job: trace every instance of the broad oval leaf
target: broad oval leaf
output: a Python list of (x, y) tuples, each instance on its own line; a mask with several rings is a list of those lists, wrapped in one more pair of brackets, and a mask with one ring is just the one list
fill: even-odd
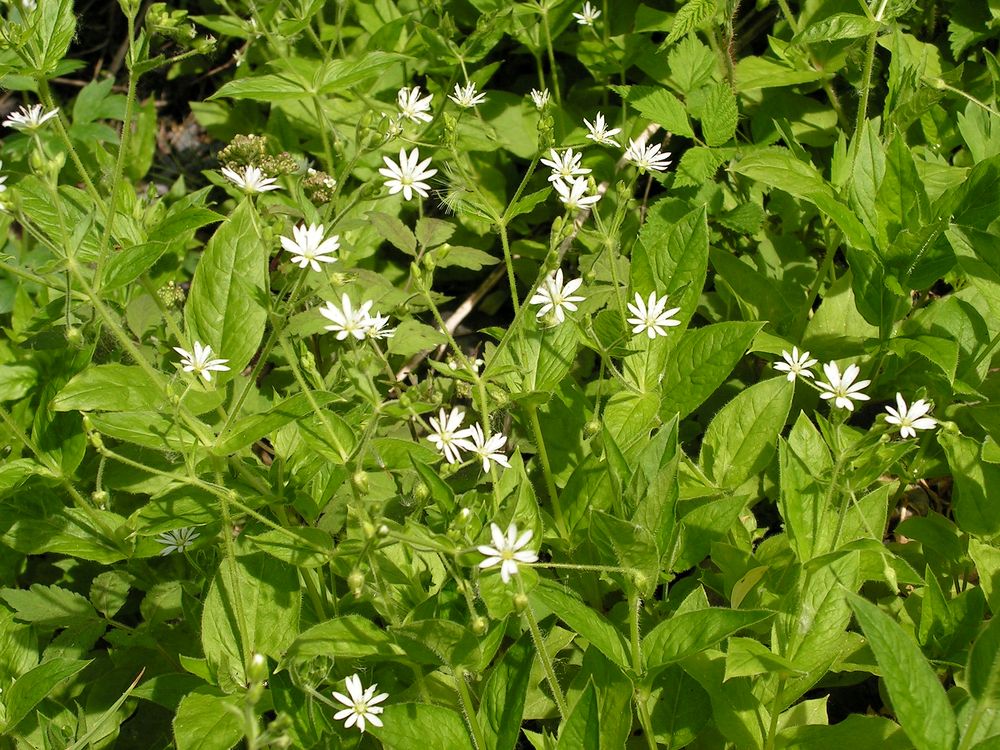
[(651, 670), (682, 659), (709, 648), (742, 629), (768, 619), (774, 613), (763, 610), (742, 610), (722, 608), (710, 608), (677, 614), (660, 623), (647, 634), (641, 643), (647, 668)]

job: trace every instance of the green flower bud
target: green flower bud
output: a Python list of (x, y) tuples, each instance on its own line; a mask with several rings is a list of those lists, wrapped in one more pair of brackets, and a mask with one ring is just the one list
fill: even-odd
[(528, 606), (528, 597), (523, 593), (516, 593), (513, 598), (513, 605), (516, 612), (519, 613), (523, 612)]
[(587, 422), (584, 427), (584, 437), (589, 439), (600, 433), (602, 425), (601, 421), (595, 418)]
[(354, 473), (351, 478), (352, 485), (357, 492), (363, 494), (367, 493), (369, 488), (369, 480), (366, 472), (359, 470)]
[(363, 593), (365, 582), (365, 576), (359, 569), (355, 568), (348, 577), (347, 582), (351, 591), (356, 598), (360, 598)]
[(489, 623), (486, 617), (478, 616), (473, 617), (470, 626), (476, 636), (483, 636), (487, 632)]

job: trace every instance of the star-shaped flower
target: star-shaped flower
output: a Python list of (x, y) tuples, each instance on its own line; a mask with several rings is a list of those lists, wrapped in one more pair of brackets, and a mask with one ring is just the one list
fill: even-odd
[(549, 92), (547, 88), (543, 88), (542, 90), (532, 89), (530, 95), (537, 110), (543, 110), (549, 102)]
[(484, 472), (488, 472), (490, 468), (490, 463), (493, 462), (505, 468), (510, 468), (509, 461), (501, 451), (506, 442), (506, 437), (502, 434), (494, 434), (486, 438), (480, 424), (474, 424), (468, 429), (469, 439), (458, 440), (461, 447), (473, 453), (482, 460)]
[(836, 407), (853, 411), (854, 407), (853, 400), (866, 401), (871, 398), (860, 391), (870, 384), (871, 380), (855, 381), (860, 372), (860, 368), (855, 364), (848, 365), (842, 375), (836, 362), (832, 361), (822, 366), (829, 382), (818, 382), (821, 398), (829, 400), (834, 398)]
[(377, 683), (373, 684), (365, 690), (357, 673), (345, 679), (348, 695), (337, 692), (332, 693), (334, 698), (347, 707), (333, 715), (336, 721), (346, 720), (344, 726), (348, 729), (356, 725), (363, 734), (367, 721), (377, 727), (383, 727), (382, 721), (377, 716), (383, 712), (383, 707), (377, 705), (388, 698), (388, 693), (375, 694)]
[(373, 300), (365, 301), (358, 310), (353, 309), (350, 299), (346, 293), (343, 293), (340, 308), (329, 301), (319, 309), (320, 314), (332, 322), (325, 326), (325, 330), (335, 332), (337, 340), (345, 340), (350, 336), (363, 341), (371, 325), (371, 318), (368, 312), (373, 304)]
[(369, 316), (367, 335), (370, 339), (374, 339), (378, 340), (392, 338), (397, 331), (393, 328), (385, 328), (390, 319), (389, 316), (382, 316), (379, 311), (374, 314)]
[(226, 365), (229, 359), (212, 359), (212, 347), (208, 345), (203, 346), (200, 342), (194, 341), (194, 351), (190, 352), (180, 347), (173, 347), (174, 351), (181, 355), (181, 361), (182, 369), (186, 372), (191, 372), (202, 377), (207, 382), (211, 382), (213, 371), (229, 371), (230, 367)]
[(885, 419), (888, 424), (898, 425), (901, 438), (916, 437), (916, 430), (922, 430), (933, 429), (937, 424), (936, 419), (926, 416), (934, 405), (921, 399), (913, 402), (908, 408), (901, 394), (897, 392), (896, 397), (897, 409), (887, 405), (886, 410), (888, 414)]
[(518, 535), (518, 530), (514, 522), (510, 524), (505, 535), (497, 524), (491, 522), (491, 534), (493, 545), (482, 545), (477, 547), (478, 551), (487, 557), (478, 565), (482, 570), (500, 564), (501, 580), (508, 584), (512, 576), (518, 574), (518, 563), (527, 564), (537, 562), (538, 558), (537, 552), (523, 549), (533, 538), (533, 531), (529, 529)]
[(433, 119), (430, 113), (433, 95), (429, 94), (421, 99), (421, 90), (418, 85), (411, 88), (405, 87), (400, 89), (397, 95), (397, 102), (401, 115), (415, 122), (429, 122)]
[(601, 198), (600, 193), (589, 194), (589, 184), (586, 177), (577, 177), (568, 183), (559, 178), (551, 183), (556, 190), (559, 200), (571, 211), (578, 211), (597, 203)]
[(485, 101), (487, 96), (483, 93), (477, 93), (477, 89), (475, 83), (470, 82), (463, 87), (455, 83), (454, 94), (448, 97), (459, 106), (465, 108), (471, 108)]
[(575, 152), (569, 147), (561, 156), (554, 148), (549, 150), (549, 159), (541, 159), (540, 163), (548, 167), (552, 170), (548, 180), (554, 182), (559, 180), (572, 181), (575, 177), (590, 174), (592, 170), (581, 166), (582, 153)]
[(471, 428), (461, 428), (466, 414), (460, 407), (453, 407), (449, 413), (440, 408), (438, 418), (430, 417), (428, 421), (433, 431), (427, 439), (435, 445), (438, 451), (442, 453), (448, 462), (453, 464), (461, 461), (460, 449), (465, 448), (464, 440), (472, 434)]
[(624, 155), (625, 159), (643, 171), (664, 171), (671, 163), (670, 152), (661, 152), (660, 143), (644, 146), (631, 139)]
[(13, 112), (3, 121), (2, 125), (18, 130), (34, 130), (38, 128), (46, 122), (58, 115), (58, 107), (45, 113), (41, 104), (35, 104), (33, 105), (20, 107), (17, 111)]
[(776, 362), (773, 366), (775, 370), (787, 373), (787, 379), (790, 383), (800, 376), (813, 379), (814, 375), (809, 368), (817, 364), (817, 360), (810, 357), (810, 352), (806, 351), (800, 353), (795, 346), (790, 354), (786, 351), (782, 351), (781, 355), (784, 361), (780, 362)]
[(573, 294), (582, 284), (582, 278), (572, 280), (564, 284), (562, 269), (558, 269), (554, 274), (550, 274), (537, 289), (535, 294), (529, 299), (529, 304), (541, 305), (536, 317), (542, 317), (552, 310), (559, 324), (565, 320), (564, 309), (574, 312), (578, 309), (575, 303), (583, 301), (585, 297)]
[(193, 527), (185, 527), (162, 533), (156, 537), (156, 541), (165, 546), (158, 554), (165, 556), (175, 552), (184, 553), (200, 535)]
[(668, 299), (668, 294), (658, 298), (655, 292), (651, 292), (647, 301), (642, 298), (640, 294), (635, 292), (635, 304), (627, 303), (628, 310), (636, 317), (628, 318), (627, 322), (633, 326), (633, 335), (645, 331), (650, 339), (667, 335), (666, 327), (680, 326), (680, 322), (672, 317), (680, 311), (679, 307), (665, 309)]
[(303, 269), (309, 266), (316, 272), (322, 271), (320, 263), (333, 263), (337, 259), (332, 255), (339, 247), (339, 236), (335, 235), (329, 238), (324, 239), (325, 229), (324, 225), (311, 224), (307, 227), (303, 223), (292, 229), (293, 238), (280, 237), (280, 241), (284, 250), (292, 253), (291, 261)]
[(597, 9), (589, 2), (585, 2), (581, 13), (574, 12), (573, 15), (579, 25), (593, 26), (595, 20), (601, 15), (601, 11)]
[(585, 137), (598, 144), (619, 147), (620, 143), (612, 137), (622, 132), (620, 128), (607, 128), (605, 117), (602, 112), (598, 112), (593, 123), (585, 118), (584, 123), (590, 133)]
[(260, 193), (280, 189), (280, 186), (275, 184), (277, 178), (265, 177), (263, 171), (257, 167), (250, 165), (243, 168), (242, 174), (227, 167), (222, 167), (221, 173), (246, 193)]
[(415, 192), (425, 198), (429, 197), (429, 184), (422, 181), (437, 174), (438, 169), (427, 169), (431, 161), (431, 157), (419, 162), (420, 157), (418, 148), (414, 147), (408, 156), (404, 148), (400, 150), (399, 163), (395, 163), (387, 156), (382, 157), (387, 167), (379, 169), (379, 173), (388, 179), (384, 183), (389, 190), (390, 196), (402, 192), (405, 200), (410, 200)]

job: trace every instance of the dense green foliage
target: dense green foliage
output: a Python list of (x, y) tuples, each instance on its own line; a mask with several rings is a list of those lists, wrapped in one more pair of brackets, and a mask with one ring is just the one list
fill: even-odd
[(1000, 562), (1000, 144), (1000, 5), (994, 0), (757, 0), (508, 0), (179, 0), (169, 3), (4, 0), (0, 55), (4, 131), (0, 184), (0, 748), (388, 748), (392, 750), (647, 748), (986, 750), (1000, 744)]

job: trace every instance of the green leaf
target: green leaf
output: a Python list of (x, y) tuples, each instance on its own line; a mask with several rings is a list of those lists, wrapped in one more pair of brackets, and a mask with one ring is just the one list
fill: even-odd
[(503, 658), (492, 670), (483, 690), (478, 713), (480, 723), (489, 746), (498, 750), (513, 750), (519, 738), (535, 650), (530, 633), (524, 633), (515, 644), (508, 649)]
[(720, 146), (732, 139), (735, 133), (738, 121), (739, 113), (735, 97), (728, 84), (720, 82), (711, 86), (705, 101), (702, 112), (702, 131), (705, 142), (708, 146)]
[(359, 615), (345, 615), (315, 625), (306, 630), (294, 640), (288, 648), (284, 659), (285, 663), (294, 660), (307, 660), (322, 656), (330, 656), (347, 660), (382, 654), (391, 649), (392, 638), (369, 620)]
[(660, 407), (660, 415), (666, 420), (676, 414), (683, 418), (692, 412), (722, 384), (745, 353), (754, 337), (764, 324), (755, 322), (724, 322), (686, 332), (670, 356), (663, 373), (661, 386), (663, 394)]
[(139, 367), (119, 364), (94, 365), (72, 378), (52, 400), (51, 405), (57, 411), (92, 411), (140, 411), (165, 402), (165, 379), (157, 383), (152, 382), (148, 373)]
[(939, 679), (912, 637), (898, 624), (875, 605), (857, 595), (849, 594), (848, 600), (878, 662), (895, 714), (907, 735), (918, 750), (945, 750), (956, 745), (957, 727), (954, 713)]
[(167, 243), (155, 241), (134, 245), (112, 255), (106, 269), (101, 291), (110, 291), (125, 286), (150, 269), (169, 248)]
[(631, 86), (625, 92), (628, 103), (635, 107), (642, 116), (660, 125), (668, 132), (687, 137), (694, 137), (694, 132), (688, 120), (684, 104), (667, 89), (648, 86)]
[(552, 612), (572, 629), (587, 640), (613, 662), (626, 669), (630, 666), (625, 639), (615, 627), (597, 612), (589, 607), (563, 587), (546, 579), (542, 579), (537, 587), (529, 593), (529, 599), (533, 606), (541, 605)]
[(724, 639), (745, 628), (768, 619), (773, 613), (762, 610), (744, 610), (720, 608), (711, 608), (675, 614), (652, 629), (641, 641), (647, 669), (652, 670), (683, 659), (712, 647)]
[(913, 746), (899, 726), (890, 720), (882, 717), (857, 714), (851, 714), (842, 721), (830, 726), (812, 725), (789, 727), (779, 732), (775, 746), (776, 750), (842, 750), (847, 747), (853, 750), (910, 750)]
[(945, 451), (955, 484), (952, 497), (953, 512), (959, 528), (968, 533), (988, 537), (1000, 532), (1000, 466), (982, 460), (980, 443), (951, 430), (940, 430), (937, 435), (939, 444)]
[(185, 696), (181, 701), (173, 720), (174, 736), (178, 750), (230, 750), (244, 735), (243, 722), (238, 709), (231, 700), (214, 692), (212, 688), (200, 688)]
[(434, 257), (437, 267), (459, 267), (477, 271), (485, 266), (497, 264), (500, 260), (489, 254), (476, 248), (464, 246), (455, 246), (445, 243), (434, 250)]
[(801, 412), (790, 432), (787, 442), (779, 439), (779, 463), (781, 479), (779, 506), (789, 539), (790, 545), (800, 560), (805, 562), (818, 553), (828, 551), (832, 512), (826, 502), (826, 488), (819, 478), (829, 472), (834, 464), (823, 439), (805, 414)]
[(264, 74), (250, 76), (225, 83), (213, 94), (208, 97), (209, 101), (220, 98), (243, 99), (248, 99), (260, 101), (284, 101), (302, 99), (311, 95), (308, 84), (300, 78), (285, 74)]
[(38, 373), (34, 367), (27, 365), (0, 365), (0, 401), (20, 400), (36, 385)]
[(35, 583), (28, 590), (7, 588), (0, 590), (0, 596), (14, 611), (17, 619), (50, 629), (61, 628), (101, 620), (87, 599), (79, 594), (56, 586), (45, 586)]
[(664, 46), (672, 44), (692, 31), (698, 28), (714, 16), (716, 7), (714, 0), (688, 0), (676, 14), (669, 34), (663, 45)]
[(109, 570), (98, 575), (91, 584), (89, 596), (90, 600), (99, 611), (107, 617), (112, 618), (124, 605), (133, 580), (131, 575), (121, 570)]
[(447, 336), (437, 329), (411, 318), (405, 320), (397, 327), (395, 335), (390, 339), (388, 347), (389, 353), (404, 356), (411, 356), (419, 352), (426, 351), (447, 343)]
[(369, 211), (368, 218), (379, 235), (385, 239), (396, 248), (409, 255), (416, 256), (417, 244), (417, 239), (413, 232), (397, 217), (379, 211)]
[(383, 727), (367, 726), (368, 731), (381, 742), (385, 750), (472, 750), (473, 745), (462, 717), (456, 711), (437, 705), (422, 703), (389, 703), (380, 717)]
[(217, 674), (245, 683), (244, 654), (260, 653), (278, 659), (293, 642), (297, 633), (301, 597), (298, 572), (293, 567), (283, 564), (263, 553), (239, 556), (233, 565), (224, 559), (214, 577), (205, 600), (202, 618), (202, 647), (210, 668)]
[(450, 222), (431, 218), (423, 217), (417, 220), (415, 235), (417, 242), (425, 249), (436, 247), (449, 240), (454, 233), (456, 229), (455, 225)]
[(814, 205), (836, 223), (852, 246), (862, 250), (871, 251), (872, 247), (871, 237), (854, 214), (835, 194), (832, 188), (810, 163), (796, 159), (788, 150), (777, 148), (767, 148), (749, 154), (731, 166), (733, 171), (772, 187), (780, 189), (795, 197), (806, 200)]
[(966, 675), (969, 693), (976, 702), (979, 710), (989, 707), (994, 707), (1000, 700), (1000, 618), (992, 617), (980, 632), (969, 653), (966, 670)]
[(261, 550), (284, 562), (297, 567), (310, 568), (318, 567), (330, 561), (333, 551), (333, 544), (329, 532), (320, 529), (308, 527), (287, 527), (280, 531), (275, 529), (249, 537), (250, 541)]
[(813, 22), (793, 37), (793, 44), (812, 44), (818, 42), (826, 42), (863, 37), (876, 33), (880, 28), (880, 24), (872, 19), (861, 15), (845, 13), (836, 13), (819, 21)]
[(3, 726), (5, 732), (13, 730), (47, 695), (55, 690), (61, 682), (77, 674), (90, 664), (92, 660), (75, 660), (56, 657), (48, 660), (21, 675), (4, 692), (4, 699), (6, 710), (6, 721)]
[(560, 728), (556, 750), (576, 750), (580, 748), (599, 748), (601, 740), (600, 727), (601, 725), (597, 694), (593, 678), (591, 678), (572, 709), (569, 716)]
[(381, 74), (397, 64), (406, 60), (404, 55), (377, 50), (373, 50), (366, 53), (358, 60), (353, 61), (341, 60), (334, 60), (325, 64), (316, 75), (317, 89), (320, 94), (329, 94), (345, 90)]
[[(543, 327), (533, 315), (521, 316), (519, 327), (497, 350), (484, 371), (484, 377), (504, 383), (513, 394), (539, 393), (548, 394), (558, 385), (569, 371), (575, 358), (579, 335), (575, 323), (569, 319), (560, 324), (550, 327)], [(509, 368), (503, 375), (493, 375), (498, 371), (504, 371)]]
[(766, 467), (774, 452), (777, 439), (785, 424), (794, 392), (793, 384), (784, 377), (777, 377), (755, 384), (739, 394), (720, 410), (707, 429), (702, 445), (701, 458), (702, 468), (718, 487), (734, 489)]
[(824, 71), (804, 69), (779, 62), (768, 58), (752, 56), (745, 56), (738, 61), (734, 70), (734, 89), (740, 93), (768, 88), (786, 87), (821, 80), (825, 75)]
[(229, 455), (267, 436), (272, 435), (284, 425), (313, 413), (313, 403), (324, 406), (335, 400), (337, 396), (331, 393), (313, 391), (311, 401), (305, 393), (298, 393), (280, 402), (264, 413), (251, 415), (236, 421), (231, 430), (220, 437), (220, 442), (212, 448), (212, 453), (221, 456)]
[(212, 346), (213, 356), (227, 359), (232, 373), (220, 373), (227, 376), (240, 372), (256, 352), (263, 336), (267, 315), (267, 281), (269, 250), (260, 237), (255, 210), (252, 203), (244, 199), (210, 239), (196, 268), (185, 310), (187, 333), (190, 339), (183, 348), (191, 349), (195, 340)]
[(40, 70), (46, 77), (57, 68), (66, 56), (76, 31), (76, 17), (73, 13), (73, 0), (49, 0), (40, 4), (38, 8), (38, 22), (34, 29), (34, 34), (39, 47), (42, 51), (42, 60), (39, 65)]

